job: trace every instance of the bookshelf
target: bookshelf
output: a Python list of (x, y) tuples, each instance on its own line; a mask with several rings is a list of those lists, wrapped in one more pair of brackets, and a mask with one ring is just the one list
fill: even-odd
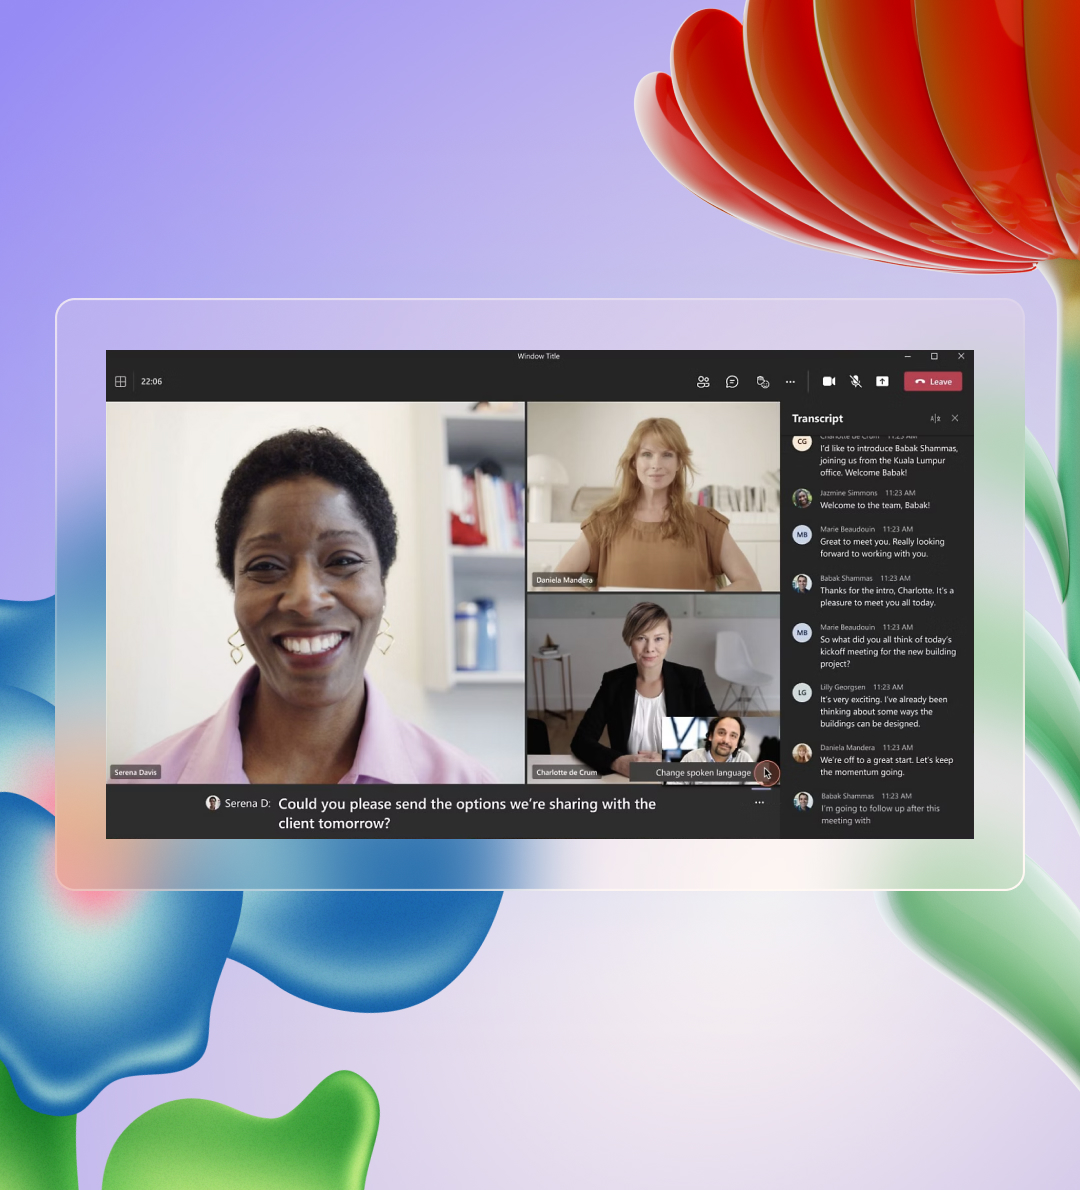
[[(423, 517), (422, 547), (429, 564), (424, 565), (425, 589), (423, 593), (424, 683), (429, 690), (440, 691), (469, 686), (524, 685), (525, 611), (525, 549), (499, 549), (488, 546), (457, 546), (450, 543), (450, 511), (447, 503), (445, 473), (451, 462), (470, 472), (481, 458), (499, 461), (507, 480), (525, 482), (525, 413), (461, 413), (461, 407), (419, 402), (414, 406), (422, 488), (430, 514)], [(498, 626), (497, 670), (491, 671), (460, 671), (456, 670), (454, 610), (458, 602), (483, 598), (494, 599)]]

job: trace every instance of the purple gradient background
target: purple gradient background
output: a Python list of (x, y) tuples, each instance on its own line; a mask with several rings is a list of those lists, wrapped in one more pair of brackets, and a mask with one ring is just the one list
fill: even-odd
[[(0, 476), (0, 598), (36, 599), (53, 593), (53, 310), (68, 296), (996, 296), (1017, 299), (1028, 317), (1028, 425), (1053, 453), (1053, 299), (1041, 277), (962, 278), (849, 260), (778, 242), (710, 209), (671, 180), (644, 149), (632, 117), (633, 88), (645, 72), (665, 68), (671, 36), (692, 5), (654, 3), (389, 5), (188, 2), (64, 4), (15, 0), (6, 7), (0, 78), (6, 130), (0, 391), (7, 448)], [(1039, 1050), (1001, 1017), (911, 954), (885, 927), (869, 895), (509, 895), (486, 943), (459, 981), (426, 1005), (386, 1016), (353, 1016), (304, 1004), (229, 962), (214, 1006), (208, 1054), (188, 1072), (114, 1083), (79, 1119), (82, 1190), (96, 1190), (110, 1143), (133, 1116), (162, 1100), (196, 1094), (269, 1115), (288, 1110), (328, 1072), (348, 1065), (371, 1081), (384, 1109), (368, 1186), (733, 1185), (826, 1187), (1074, 1186), (1076, 1089)], [(1030, 770), (1027, 851), (1080, 902), (1080, 841), (1042, 776)], [(1054, 590), (1033, 547), (1027, 562), (1029, 608), (1060, 637)]]

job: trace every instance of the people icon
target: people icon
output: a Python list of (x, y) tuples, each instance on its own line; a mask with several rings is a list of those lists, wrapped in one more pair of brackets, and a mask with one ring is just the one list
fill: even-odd
[(796, 763), (803, 764), (808, 763), (812, 758), (813, 753), (811, 747), (805, 743), (799, 743), (793, 748), (792, 755)]
[(792, 581), (792, 589), (798, 593), (804, 594), (809, 592), (813, 586), (813, 582), (809, 575), (803, 574), (797, 574)]
[(807, 508), (811, 505), (813, 498), (812, 494), (808, 489), (802, 488), (797, 488), (793, 494), (792, 501), (795, 506), (801, 509)]
[(813, 798), (808, 792), (799, 792), (793, 800), (793, 804), (796, 811), (803, 812), (807, 811), (813, 806)]
[(205, 803), (208, 809), (212, 811), (216, 811), (220, 808), (221, 800), (217, 795), (211, 795), (206, 799)]

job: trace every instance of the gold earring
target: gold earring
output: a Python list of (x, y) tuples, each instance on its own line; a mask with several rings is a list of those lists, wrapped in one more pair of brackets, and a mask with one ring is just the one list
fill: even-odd
[(234, 665), (240, 664), (244, 658), (243, 648), (247, 647), (243, 639), (238, 643), (232, 639), (241, 632), (238, 627), (227, 639), (227, 642), (231, 647), (230, 655)]
[[(395, 639), (390, 630), (391, 626), (389, 620), (383, 614), (381, 624), (386, 626), (384, 627), (380, 626), (380, 630), (375, 639), (375, 644), (381, 654), (385, 656), (389, 651)], [(384, 636), (388, 638), (385, 646), (379, 644), (380, 638)]]

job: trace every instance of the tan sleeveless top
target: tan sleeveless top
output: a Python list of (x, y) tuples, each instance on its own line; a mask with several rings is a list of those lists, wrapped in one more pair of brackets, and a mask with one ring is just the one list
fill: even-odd
[(720, 548), (729, 523), (727, 518), (715, 510), (694, 504), (695, 526), (695, 543), (691, 546), (661, 535), (664, 524), (632, 520), (608, 548), (600, 548), (595, 528), (595, 518), (591, 516), (580, 525), (590, 549), (588, 572), (596, 574), (598, 587), (667, 588), (712, 591), (718, 590), (717, 578), (721, 573)]

